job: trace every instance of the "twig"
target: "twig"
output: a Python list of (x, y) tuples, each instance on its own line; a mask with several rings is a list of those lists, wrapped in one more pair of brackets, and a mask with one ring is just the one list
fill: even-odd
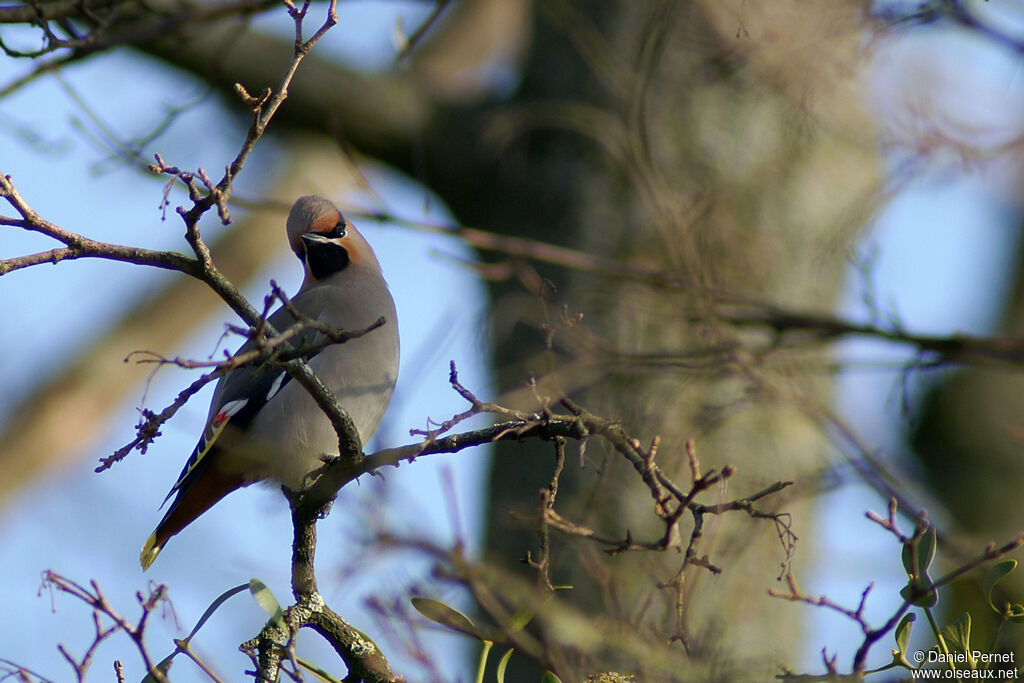
[[(166, 675), (154, 664), (144, 643), (144, 634), (149, 616), (158, 604), (166, 600), (166, 586), (160, 585), (153, 589), (147, 597), (137, 592), (137, 599), (142, 610), (138, 622), (133, 624), (119, 614), (107, 600), (95, 581), (90, 582), (91, 590), (51, 571), (47, 571), (43, 573), (43, 584), (53, 587), (82, 601), (93, 610), (96, 633), (93, 644), (88, 650), (81, 663), (76, 663), (66, 650), (62, 650), (62, 654), (75, 668), (80, 679), (84, 679), (84, 674), (93, 653), (101, 641), (118, 631), (126, 633), (134, 643), (150, 676), (160, 683), (167, 683)], [(101, 615), (109, 618), (115, 625), (109, 629), (104, 629), (99, 620)]]
[(552, 439), (555, 451), (555, 461), (552, 476), (548, 485), (540, 491), (540, 521), (537, 532), (539, 543), (539, 559), (534, 561), (532, 554), (528, 551), (524, 560), (527, 565), (538, 572), (538, 581), (550, 591), (555, 590), (550, 578), (551, 548), (550, 550), (549, 518), (555, 514), (554, 506), (558, 491), (559, 479), (565, 464), (565, 437), (557, 436)]
[[(932, 582), (911, 582), (902, 602), (892, 615), (879, 627), (873, 628), (864, 615), (866, 599), (874, 584), (869, 584), (864, 590), (856, 608), (849, 608), (836, 603), (826, 596), (810, 596), (800, 589), (792, 572), (786, 572), (787, 592), (769, 590), (770, 595), (782, 599), (826, 608), (847, 617), (858, 625), (865, 637), (853, 657), (852, 670), (855, 675), (862, 675), (865, 671), (867, 657), (871, 647), (894, 628), (910, 608), (921, 598), (934, 592), (981, 565), (1004, 556), (1024, 546), (1024, 533), (998, 547), (991, 542), (981, 553)], [(912, 548), (910, 566), (918, 567), (917, 542), (930, 527), (924, 514), (919, 514), (913, 537), (904, 534), (896, 527), (897, 513), (897, 502), (893, 499), (889, 502), (887, 519), (869, 511), (866, 516), (894, 535), (902, 545)]]
[(284, 651), (291, 651), (297, 632), (302, 628), (311, 628), (324, 637), (332, 646), (345, 663), (349, 673), (346, 680), (361, 681), (368, 683), (391, 683), (397, 680), (388, 662), (374, 642), (327, 607), (317, 589), (314, 567), (317, 520), (326, 515), (327, 508), (317, 510), (306, 504), (301, 494), (285, 490), (293, 515), (292, 588), (296, 603), (284, 611), (284, 622), (289, 630), (282, 634), (279, 623), (269, 620), (257, 637), (242, 644), (240, 649), (251, 654), (258, 665), (257, 681), (277, 681)]
[(409, 37), (405, 38), (398, 51), (395, 58), (395, 63), (397, 64), (407, 57), (415, 47), (419, 44), (423, 37), (436, 22), (450, 3), (450, 0), (437, 0), (434, 5), (429, 15), (424, 19), (413, 33)]

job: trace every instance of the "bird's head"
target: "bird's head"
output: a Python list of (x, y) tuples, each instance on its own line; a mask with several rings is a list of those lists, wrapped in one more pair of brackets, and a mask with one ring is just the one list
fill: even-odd
[(379, 272), (380, 267), (370, 245), (356, 229), (329, 200), (309, 194), (298, 199), (292, 207), (287, 220), (288, 239), (292, 250), (305, 265), (307, 279), (321, 280), (353, 267), (357, 269), (372, 268)]

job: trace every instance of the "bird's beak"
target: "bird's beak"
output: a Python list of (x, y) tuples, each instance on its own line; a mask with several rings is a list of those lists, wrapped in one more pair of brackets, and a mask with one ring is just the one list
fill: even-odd
[(332, 239), (320, 233), (314, 232), (305, 232), (300, 237), (304, 242), (307, 247), (311, 244), (317, 243), (322, 244), (331, 242)]

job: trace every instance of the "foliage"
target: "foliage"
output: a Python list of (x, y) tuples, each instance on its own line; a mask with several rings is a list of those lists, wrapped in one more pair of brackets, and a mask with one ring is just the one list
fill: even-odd
[[(888, 520), (869, 512), (867, 516), (895, 536), (901, 544), (901, 557), (908, 584), (899, 591), (902, 602), (891, 617), (881, 626), (873, 629), (864, 617), (864, 607), (871, 585), (866, 589), (856, 610), (841, 607), (825, 597), (815, 598), (802, 594), (791, 577), (789, 593), (776, 593), (779, 598), (801, 602), (837, 611), (857, 623), (865, 635), (850, 672), (840, 673), (835, 660), (822, 653), (827, 672), (821, 675), (796, 674), (786, 668), (779, 678), (783, 680), (806, 681), (862, 680), (866, 676), (901, 668), (913, 671), (942, 667), (954, 672), (979, 669), (985, 671), (998, 664), (1010, 664), (1009, 670), (1014, 673), (1013, 654), (1000, 651), (999, 637), (1005, 624), (1019, 621), (1020, 604), (1007, 602), (997, 604), (993, 598), (993, 587), (1016, 568), (1017, 560), (1009, 559), (990, 565), (982, 578), (982, 593), (988, 605), (998, 618), (998, 624), (991, 641), (984, 652), (971, 642), (972, 615), (965, 611), (940, 629), (935, 612), (939, 599), (939, 590), (976, 568), (1016, 550), (1024, 544), (1024, 534), (998, 548), (992, 544), (978, 556), (935, 580), (930, 578), (938, 544), (936, 530), (924, 516), (919, 517), (915, 532), (910, 536), (903, 535), (896, 526), (896, 502), (891, 500)], [(892, 662), (877, 669), (866, 670), (865, 663), (869, 649), (891, 630), (897, 647), (892, 650)], [(910, 609), (917, 607), (926, 615), (935, 645), (925, 649), (911, 648), (911, 634), (918, 615)]]

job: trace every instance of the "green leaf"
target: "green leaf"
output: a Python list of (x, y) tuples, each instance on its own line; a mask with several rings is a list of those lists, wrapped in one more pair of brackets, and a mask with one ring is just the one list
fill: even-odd
[[(531, 610), (523, 608), (516, 611), (512, 616), (509, 621), (506, 633), (513, 634), (521, 630), (531, 622), (536, 614)], [(554, 591), (563, 590), (571, 590), (573, 587), (569, 585), (554, 586)], [(549, 594), (545, 599), (545, 603), (552, 599), (553, 594)]]
[(498, 662), (496, 673), (497, 683), (504, 683), (505, 673), (508, 663), (514, 651), (514, 648), (509, 648)]
[(1017, 561), (1013, 559), (1009, 559), (998, 563), (989, 568), (986, 572), (983, 581), (983, 595), (992, 609), (997, 613), (1003, 615), (1003, 610), (995, 605), (992, 599), (992, 592), (995, 585), (1015, 569), (1017, 565)]
[(481, 640), (486, 640), (473, 622), (464, 614), (439, 601), (430, 598), (417, 596), (411, 599), (412, 606), (423, 616), (450, 629), (475, 637)]
[(908, 652), (908, 646), (911, 635), (913, 624), (916, 620), (916, 614), (907, 612), (901, 620), (895, 630), (895, 639), (900, 653), (904, 655)]
[(900, 592), (901, 596), (916, 606), (926, 608), (934, 607), (938, 601), (938, 595), (928, 574), (929, 569), (934, 559), (936, 550), (936, 533), (934, 527), (929, 526), (921, 534), (910, 541), (904, 543), (902, 551), (902, 560), (909, 579), (908, 583)]
[[(205, 611), (189, 634), (183, 639), (175, 641), (177, 647), (174, 651), (154, 667), (166, 674), (169, 669), (174, 657), (181, 653), (188, 645), (190, 641), (213, 614), (227, 599), (247, 589), (250, 584), (242, 584), (226, 591), (216, 598)], [(155, 679), (151, 675), (147, 674), (142, 683), (155, 683)]]
[(912, 578), (904, 588), (900, 590), (900, 595), (906, 600), (910, 600), (917, 594), (919, 596), (910, 603), (916, 606), (926, 608), (934, 607), (938, 601), (938, 595), (928, 574), (924, 573), (919, 579)]
[[(934, 559), (936, 548), (936, 533), (934, 527), (929, 526), (920, 537), (904, 544), (902, 554), (903, 565), (907, 574), (912, 577), (926, 574)], [(915, 550), (916, 554), (917, 566), (913, 566)]]
[(286, 628), (283, 612), (278, 601), (271, 591), (261, 580), (255, 578), (249, 581), (248, 587), (256, 602), (270, 617), (275, 626), (282, 629)]
[(918, 553), (918, 557), (920, 564), (920, 574), (926, 574), (929, 569), (935, 557), (937, 545), (937, 535), (934, 527), (928, 527), (921, 539)]
[(477, 676), (476, 674), (475, 683), (483, 683), (487, 663), (490, 651), (493, 646), (493, 642), (489, 640), (484, 640), (478, 665)]
[(1015, 604), (1009, 605), (1008, 618), (1011, 622), (1018, 623), (1024, 622), (1024, 605), (1017, 603), (1013, 603)]
[[(154, 668), (158, 670), (166, 676), (167, 673), (172, 663), (173, 657), (179, 653), (177, 649), (176, 651), (157, 664)], [(157, 683), (157, 679), (152, 674), (148, 673), (147, 674), (142, 681), (142, 683)]]
[(508, 633), (515, 633), (521, 630), (527, 625), (528, 625), (535, 615), (531, 610), (523, 609), (516, 611), (510, 619), (508, 627)]
[(190, 641), (213, 614), (226, 600), (243, 591), (250, 587), (250, 584), (241, 584), (226, 591), (215, 599), (200, 618), (196, 625), (186, 638), (183, 639), (186, 643)]
[(560, 678), (550, 671), (546, 671), (541, 679), (541, 683), (562, 683)]
[(971, 655), (970, 640), (971, 618), (970, 614), (965, 612), (953, 622), (942, 629), (941, 633), (947, 645), (952, 652), (965, 653), (969, 664), (970, 668), (975, 669), (977, 664)]
[[(886, 669), (899, 666), (911, 670), (916, 668), (906, 657), (904, 653), (897, 649), (891, 650), (892, 656), (892, 661), (890, 664), (882, 668)], [(866, 673), (875, 673), (870, 671)]]

